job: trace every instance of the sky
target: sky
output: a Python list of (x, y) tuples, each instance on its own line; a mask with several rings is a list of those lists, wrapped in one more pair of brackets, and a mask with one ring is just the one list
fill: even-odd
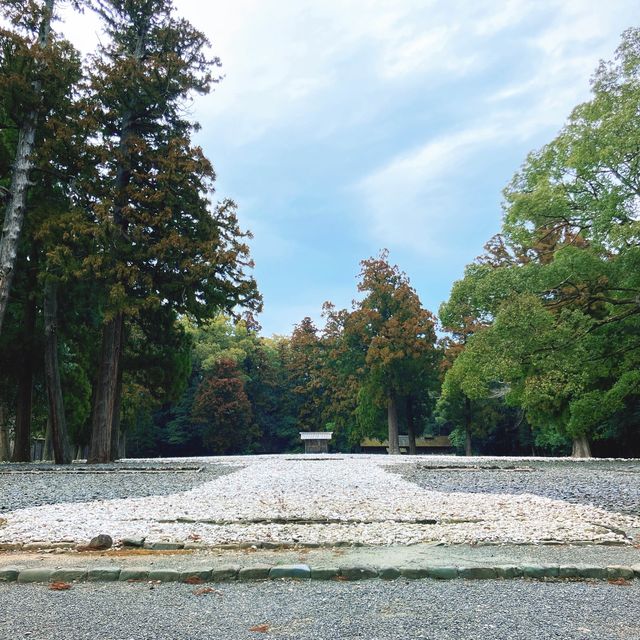
[[(286, 334), (307, 315), (322, 326), (321, 307), (327, 299), (342, 309), (356, 297), (359, 262), (388, 248), (391, 261), (405, 271), (425, 307), (436, 313), (467, 264), (482, 252), (483, 244), (501, 228), (501, 192), (530, 152), (552, 140), (576, 105), (589, 98), (589, 81), (600, 59), (611, 59), (624, 29), (637, 25), (637, 0), (344, 0), (175, 0), (176, 13), (192, 21), (211, 40), (213, 53), (221, 58), (223, 79), (209, 95), (195, 99), (190, 110), (202, 127), (196, 138), (217, 169), (216, 199), (231, 198), (238, 203), (241, 226), (254, 234), (251, 246), (258, 286), (264, 298), (264, 312), (258, 317), (265, 335)], [(95, 19), (66, 12), (58, 28), (84, 51), (91, 50), (99, 36)]]

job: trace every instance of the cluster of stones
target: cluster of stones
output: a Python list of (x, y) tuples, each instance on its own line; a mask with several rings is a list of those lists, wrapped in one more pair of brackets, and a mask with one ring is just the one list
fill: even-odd
[(311, 566), (304, 564), (282, 565), (268, 565), (260, 564), (246, 567), (234, 565), (207, 568), (183, 570), (144, 567), (126, 568), (113, 567), (71, 568), (62, 569), (6, 567), (0, 568), (0, 582), (35, 583), (88, 581), (103, 582), (185, 582), (190, 583), (246, 581), (286, 579), (301, 580), (336, 580), (353, 581), (377, 578), (390, 581), (398, 578), (447, 580), (460, 578), (473, 580), (522, 578), (535, 579), (626, 580), (640, 579), (640, 565), (629, 567), (624, 566), (548, 565), (446, 566), (373, 567), (369, 566)]

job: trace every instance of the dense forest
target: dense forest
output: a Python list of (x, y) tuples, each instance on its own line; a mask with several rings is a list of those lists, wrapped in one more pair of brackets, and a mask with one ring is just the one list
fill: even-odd
[(0, 48), (0, 460), (30, 461), (33, 437), (45, 438), (46, 454), (60, 464), (87, 455), (88, 462), (107, 462), (120, 457), (268, 453), (300, 450), (299, 431), (333, 431), (332, 449), (356, 452), (365, 436), (388, 441), (389, 453), (399, 453), (399, 434), (407, 434), (411, 454), (422, 435), (448, 435), (459, 454), (640, 456), (640, 29), (626, 31), (613, 61), (600, 64), (593, 77), (591, 100), (577, 107), (554, 140), (528, 157), (504, 192), (502, 228), (454, 285), (437, 318), (423, 307), (406, 274), (391, 262), (387, 251), (362, 261), (352, 307), (343, 310), (326, 301), (322, 309), (323, 326), (301, 318), (290, 336), (262, 337), (256, 319), (263, 303), (252, 273), (247, 238), (231, 199), (214, 200), (214, 167), (192, 138), (199, 125), (188, 118), (188, 102), (219, 81), (219, 64), (202, 33), (174, 14), (171, 0), (95, 0), (72, 5), (99, 15), (107, 36), (92, 55), (84, 57), (54, 30), (59, 1), (13, 0), (3, 3)]

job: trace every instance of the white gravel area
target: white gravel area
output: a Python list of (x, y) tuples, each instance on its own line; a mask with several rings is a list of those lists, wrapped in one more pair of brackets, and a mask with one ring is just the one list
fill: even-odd
[(83, 544), (99, 533), (107, 533), (115, 539), (144, 537), (147, 541), (196, 542), (206, 545), (246, 542), (357, 543), (372, 545), (409, 544), (434, 541), (446, 543), (629, 543), (628, 532), (640, 528), (640, 518), (611, 512), (599, 508), (540, 497), (529, 494), (447, 493), (425, 489), (381, 468), (390, 464), (412, 464), (412, 459), (383, 456), (299, 456), (285, 455), (216, 460), (238, 465), (239, 470), (187, 491), (161, 496), (48, 505), (4, 513), (0, 526), (0, 543), (45, 543), (68, 542)]

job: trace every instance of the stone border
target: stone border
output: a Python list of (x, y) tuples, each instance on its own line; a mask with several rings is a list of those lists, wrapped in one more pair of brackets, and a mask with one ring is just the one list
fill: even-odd
[(585, 565), (528, 565), (402, 566), (382, 566), (378, 567), (363, 565), (325, 566), (310, 566), (306, 564), (272, 565), (261, 564), (244, 567), (237, 565), (223, 565), (213, 568), (205, 566), (184, 570), (154, 567), (119, 567), (25, 568), (14, 566), (0, 567), (0, 583), (22, 583), (79, 582), (179, 582), (193, 585), (210, 582), (236, 582), (285, 579), (294, 580), (324, 580), (355, 581), (378, 578), (383, 580), (406, 579), (432, 579), (439, 580), (462, 579), (472, 580), (525, 578), (542, 580), (557, 579), (627, 581), (640, 578), (640, 565), (628, 566), (613, 565), (607, 566)]

